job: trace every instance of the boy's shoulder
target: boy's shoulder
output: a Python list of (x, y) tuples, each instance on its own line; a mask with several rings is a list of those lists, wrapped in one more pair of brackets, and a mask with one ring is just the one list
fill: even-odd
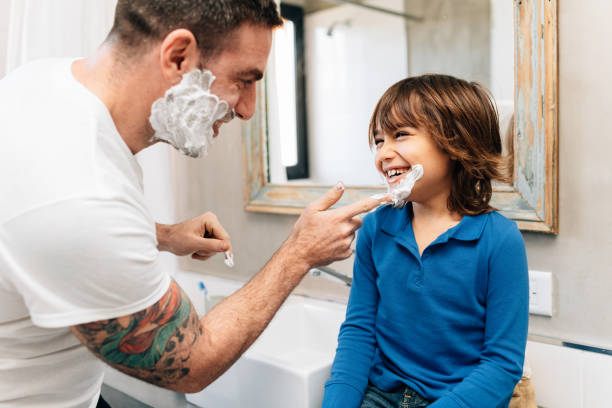
[(488, 216), (488, 222), (492, 224), (492, 226), (496, 227), (507, 228), (516, 228), (516, 223), (503, 215), (497, 211), (493, 211), (482, 215)]
[(497, 211), (492, 211), (492, 212), (480, 215), (480, 217), (486, 217), (486, 221), (483, 233), (492, 237), (498, 240), (503, 237), (513, 236), (523, 238), (516, 223), (503, 215)]

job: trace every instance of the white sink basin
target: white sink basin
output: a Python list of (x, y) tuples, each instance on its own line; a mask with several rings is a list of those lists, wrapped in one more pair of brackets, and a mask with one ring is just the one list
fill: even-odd
[(246, 406), (256, 408), (320, 408), (324, 390), (324, 384), (328, 377), (335, 352), (338, 332), (346, 311), (345, 305), (300, 297), (292, 295), (279, 311), (263, 334), (241, 358), (222, 376), (200, 393), (186, 395), (187, 400), (193, 404), (206, 408), (241, 408)]

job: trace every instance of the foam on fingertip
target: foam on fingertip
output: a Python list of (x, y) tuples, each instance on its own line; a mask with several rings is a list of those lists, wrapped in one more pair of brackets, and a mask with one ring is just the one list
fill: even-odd
[(226, 251), (224, 254), (225, 258), (224, 261), (225, 265), (231, 268), (234, 266), (234, 257), (232, 252), (230, 251)]

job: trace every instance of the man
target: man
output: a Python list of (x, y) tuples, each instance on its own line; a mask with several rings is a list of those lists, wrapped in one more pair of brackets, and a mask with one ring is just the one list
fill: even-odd
[(335, 210), (326, 210), (342, 196), (341, 184), (307, 207), (289, 237), (259, 273), (241, 289), (199, 320), (187, 296), (160, 266), (156, 258), (160, 249), (204, 260), (216, 253), (231, 250), (230, 238), (214, 215), (209, 213), (173, 226), (156, 225), (144, 205), (140, 170), (133, 155), (160, 139), (195, 157), (204, 152), (222, 124), (234, 116), (247, 121), (254, 113), (256, 81), (262, 78), (269, 52), (273, 28), (282, 24), (272, 0), (118, 0), (114, 25), (106, 41), (93, 56), (83, 60), (43, 60), (20, 68), (0, 82), (0, 302), (0, 406), (34, 407), (38, 406), (91, 407), (98, 401), (104, 362), (128, 374), (157, 385), (182, 392), (198, 392), (225, 371), (248, 348), (266, 326), (282, 303), (310, 268), (348, 257), (352, 240), (361, 223), (355, 216), (378, 206), (379, 200), (369, 199)]

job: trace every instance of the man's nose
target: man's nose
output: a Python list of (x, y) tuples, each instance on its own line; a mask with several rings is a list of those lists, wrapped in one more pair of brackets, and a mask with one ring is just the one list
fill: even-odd
[(243, 120), (249, 120), (253, 115), (255, 110), (256, 100), (256, 86), (252, 86), (247, 89), (243, 93), (234, 108), (236, 112), (236, 116)]

